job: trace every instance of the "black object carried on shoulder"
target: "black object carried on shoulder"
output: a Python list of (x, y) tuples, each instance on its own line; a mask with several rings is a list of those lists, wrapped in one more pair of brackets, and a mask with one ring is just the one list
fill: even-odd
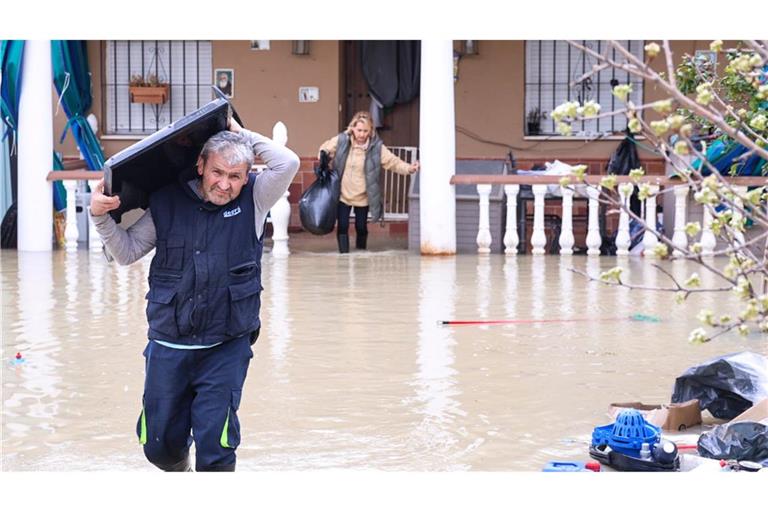
[(319, 164), (315, 169), (316, 180), (302, 195), (299, 201), (299, 210), (301, 223), (304, 229), (315, 235), (323, 235), (332, 232), (336, 222), (340, 188), (341, 176), (335, 169), (328, 169), (328, 156), (325, 151), (321, 151)]
[(193, 172), (202, 147), (212, 135), (227, 129), (230, 116), (239, 119), (227, 99), (218, 98), (111, 157), (104, 163), (105, 194), (110, 195), (118, 194), (121, 199), (121, 207), (109, 213), (119, 223), (123, 212), (136, 208), (147, 208), (149, 194), (176, 180), (181, 173)]

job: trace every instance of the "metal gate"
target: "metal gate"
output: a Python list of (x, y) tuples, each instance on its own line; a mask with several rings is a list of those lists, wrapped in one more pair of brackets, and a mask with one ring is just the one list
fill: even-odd
[[(403, 175), (388, 171), (384, 171), (384, 189), (383, 193), (384, 205), (384, 221), (408, 221), (408, 193), (410, 185), (411, 175)], [(418, 160), (418, 148), (406, 146), (394, 146), (388, 148), (391, 152), (404, 161), (410, 164)]]

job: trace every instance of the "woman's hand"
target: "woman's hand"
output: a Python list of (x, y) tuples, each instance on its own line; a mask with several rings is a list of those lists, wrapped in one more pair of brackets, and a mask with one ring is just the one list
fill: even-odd
[(412, 174), (416, 173), (420, 168), (420, 164), (419, 161), (416, 161), (413, 165), (412, 163), (409, 169), (409, 173)]
[(91, 195), (90, 210), (92, 215), (96, 216), (100, 216), (118, 208), (120, 205), (120, 200), (118, 196), (108, 196), (104, 195), (104, 179), (102, 178), (92, 191)]

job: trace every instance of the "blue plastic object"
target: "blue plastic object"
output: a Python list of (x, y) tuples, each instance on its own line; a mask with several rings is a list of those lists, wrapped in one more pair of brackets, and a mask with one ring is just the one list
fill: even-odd
[(584, 462), (549, 461), (542, 470), (542, 472), (580, 472), (587, 471)]
[(618, 416), (615, 423), (594, 428), (592, 436), (592, 446), (607, 446), (621, 453), (635, 457), (639, 457), (641, 447), (643, 443), (647, 443), (651, 447), (659, 442), (661, 437), (661, 429), (647, 422), (643, 417), (640, 412), (635, 409), (628, 409), (621, 412)]

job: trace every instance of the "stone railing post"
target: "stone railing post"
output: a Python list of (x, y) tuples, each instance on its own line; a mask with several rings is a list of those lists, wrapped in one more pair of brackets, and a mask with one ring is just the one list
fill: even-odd
[[(272, 252), (273, 256), (286, 256), (290, 254), (288, 246), (288, 226), (290, 221), (291, 209), (288, 199), (290, 191), (286, 191), (283, 195), (270, 210), (270, 214), (273, 230), (273, 247)], [(288, 140), (286, 124), (278, 121), (274, 126), (272, 140), (281, 145), (286, 145)]]
[(67, 193), (66, 220), (66, 225), (64, 234), (65, 240), (65, 248), (67, 252), (77, 251), (78, 245), (79, 232), (77, 224), (76, 208), (77, 190), (77, 180), (62, 180)]
[(507, 210), (505, 235), (503, 240), (506, 254), (517, 254), (518, 250), (519, 238), (517, 227), (517, 198), (519, 191), (519, 185), (505, 185), (504, 190), (507, 200)]
[(717, 242), (714, 234), (711, 228), (713, 217), (708, 205), (704, 204), (703, 207), (703, 216), (702, 223), (703, 221), (702, 232), (700, 241), (702, 248), (702, 255), (713, 255)]
[(635, 186), (631, 183), (625, 183), (618, 186), (620, 202), (622, 206), (619, 216), (619, 223), (618, 232), (616, 238), (616, 255), (621, 256), (629, 254), (629, 248), (631, 244), (631, 240), (629, 226), (629, 215), (625, 208), (629, 208), (629, 202)]
[[(675, 211), (674, 232), (672, 240), (675, 246), (687, 248), (688, 244), (687, 236), (685, 232), (686, 216), (686, 204), (689, 187), (688, 185), (679, 185), (674, 187), (675, 201)], [(679, 256), (683, 255), (682, 251), (673, 248), (673, 256)]]
[(490, 253), (490, 247), (492, 240), (492, 236), (490, 232), (489, 219), (489, 197), (493, 186), (489, 184), (478, 184), (477, 189), (479, 196), (479, 215), (478, 232), (476, 240), (478, 247), (478, 253), (482, 254), (486, 254)]
[(600, 247), (602, 243), (599, 226), (599, 206), (598, 199), (600, 195), (600, 185), (586, 187), (589, 199), (588, 204), (588, 232), (586, 240), (588, 248), (587, 255), (600, 255)]
[[(656, 196), (659, 191), (659, 186), (655, 185), (649, 185), (650, 195), (644, 202), (645, 204), (645, 220), (646, 226), (652, 229), (656, 229), (656, 211), (657, 201)], [(646, 229), (643, 236), (643, 247), (644, 255), (650, 255), (658, 243), (658, 237), (648, 229)]]
[(545, 254), (546, 236), (544, 228), (545, 204), (544, 200), (547, 189), (547, 185), (542, 185), (538, 184), (531, 187), (534, 195), (534, 220), (533, 231), (531, 239), (532, 249), (532, 254)]
[(573, 231), (572, 221), (573, 203), (574, 190), (569, 187), (561, 187), (562, 197), (562, 216), (561, 233), (559, 238), (560, 252), (561, 255), (569, 255), (573, 254), (573, 246), (575, 241)]

